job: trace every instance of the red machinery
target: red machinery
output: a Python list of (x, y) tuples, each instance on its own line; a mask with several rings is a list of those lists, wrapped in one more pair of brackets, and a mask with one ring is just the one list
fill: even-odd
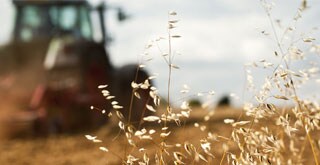
[[(108, 84), (110, 92), (115, 95), (118, 102), (125, 107), (121, 112), (127, 117), (130, 103), (131, 90), (130, 85), (136, 76), (137, 65), (134, 64), (116, 68), (111, 64), (106, 47), (108, 43), (104, 22), (104, 13), (107, 8), (104, 4), (94, 8), (83, 0), (52, 0), (48, 1), (28, 0), (13, 0), (16, 12), (12, 41), (0, 48), (0, 97), (6, 97), (1, 104), (10, 104), (18, 109), (28, 109), (20, 116), (33, 123), (35, 133), (40, 135), (59, 132), (71, 132), (88, 128), (94, 128), (106, 122), (107, 118), (97, 111), (90, 111), (89, 107), (92, 105), (110, 111), (110, 105), (97, 87), (102, 84)], [(138, 122), (144, 113), (145, 106), (149, 101), (148, 90), (140, 91), (142, 99), (134, 99), (133, 110), (133, 122)], [(137, 82), (142, 82), (149, 77), (145, 71), (139, 70)], [(125, 16), (119, 8), (119, 20), (123, 20)], [(0, 111), (15, 111), (9, 108), (1, 108)], [(100, 35), (100, 41), (95, 36), (98, 31)], [(91, 18), (97, 15), (97, 19)]]

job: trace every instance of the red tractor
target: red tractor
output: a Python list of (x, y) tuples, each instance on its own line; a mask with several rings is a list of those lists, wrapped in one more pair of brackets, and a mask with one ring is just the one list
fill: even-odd
[[(98, 111), (90, 111), (90, 105), (103, 109), (108, 113), (112, 108), (97, 86), (107, 84), (107, 88), (123, 108), (120, 110), (126, 118), (130, 106), (132, 89), (130, 83), (136, 79), (138, 83), (143, 82), (148, 78), (148, 74), (142, 70), (137, 70), (137, 64), (126, 65), (120, 68), (115, 68), (110, 61), (106, 46), (108, 46), (108, 39), (104, 22), (104, 14), (108, 8), (103, 4), (93, 8), (86, 0), (13, 0), (16, 14), (12, 40), (0, 48), (0, 104), (9, 106), (0, 106), (0, 110), (15, 114), (11, 120), (15, 122), (32, 122), (34, 134), (42, 135), (61, 132), (71, 132), (100, 126), (107, 121), (107, 117)], [(132, 123), (138, 123), (145, 114), (145, 105), (152, 102), (149, 98), (149, 89), (139, 91), (141, 99), (134, 98), (132, 109)], [(118, 19), (123, 20), (126, 16), (118, 7)]]

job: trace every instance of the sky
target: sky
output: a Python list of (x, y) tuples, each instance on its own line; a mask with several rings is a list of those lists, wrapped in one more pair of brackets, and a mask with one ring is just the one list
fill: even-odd
[[(129, 63), (136, 63), (140, 60), (140, 55), (145, 52), (145, 46), (152, 40), (160, 36), (166, 36), (166, 32), (169, 11), (175, 11), (179, 14), (175, 18), (180, 20), (176, 31), (183, 37), (173, 42), (173, 50), (179, 51), (182, 54), (176, 56), (174, 63), (181, 68), (173, 72), (173, 80), (172, 91), (175, 98), (185, 97), (179, 93), (185, 83), (191, 88), (189, 95), (195, 94), (201, 92), (214, 90), (216, 92), (215, 101), (223, 94), (234, 93), (240, 97), (244, 96), (245, 76), (245, 71), (243, 65), (248, 62), (264, 59), (275, 61), (271, 56), (277, 48), (274, 39), (271, 34), (270, 22), (259, 0), (201, 0), (197, 1), (185, 0), (108, 0), (106, 4), (117, 7), (122, 7), (130, 16), (129, 20), (122, 22), (115, 21), (115, 12), (109, 11), (106, 22), (109, 33), (113, 39), (112, 43), (109, 47), (110, 56), (111, 60), (117, 68)], [(281, 26), (291, 25), (292, 19), (300, 6), (301, 1), (297, 0), (282, 0), (280, 1), (274, 1), (274, 6), (272, 10), (272, 15), (274, 20), (279, 19)], [(147, 64), (147, 69), (150, 74), (155, 74), (159, 77), (155, 80), (155, 84), (159, 89), (161, 94), (165, 96), (168, 76), (167, 66), (157, 51), (152, 51), (153, 61)], [(2, 24), (0, 31), (0, 45), (9, 40), (13, 21), (14, 12), (9, 0), (2, 0), (0, 7), (0, 21)], [(304, 12), (302, 21), (297, 24), (297, 28), (302, 31), (308, 31), (315, 27), (319, 27), (320, 23), (318, 17), (320, 14), (320, 1), (314, 0), (309, 0), (308, 3), (309, 8)], [(94, 5), (99, 4), (99, 0), (89, 1)], [(267, 36), (261, 33), (263, 31), (270, 34)], [(258, 74), (258, 79), (264, 77)], [(320, 35), (317, 31), (315, 35)]]

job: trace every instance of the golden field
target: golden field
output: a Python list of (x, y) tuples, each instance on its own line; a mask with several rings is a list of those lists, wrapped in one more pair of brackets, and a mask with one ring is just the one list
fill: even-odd
[[(59, 135), (46, 138), (34, 138), (30, 137), (6, 140), (1, 140), (0, 145), (0, 163), (4, 165), (8, 164), (30, 164), (34, 165), (41, 164), (94, 164), (98, 165), (109, 164), (121, 164), (123, 158), (128, 154), (137, 156), (138, 157), (142, 155), (141, 153), (127, 144), (124, 134), (120, 130), (117, 124), (109, 123), (98, 130), (90, 132), (86, 132), (70, 135)], [(221, 108), (216, 110), (209, 120), (205, 122), (203, 118), (209, 112), (201, 109), (193, 110), (191, 116), (188, 120), (182, 121), (182, 125), (179, 127), (174, 123), (169, 124), (171, 133), (166, 140), (166, 144), (172, 144), (188, 142), (199, 148), (200, 144), (199, 140), (207, 137), (210, 131), (214, 136), (219, 135), (212, 142), (212, 152), (215, 158), (209, 156), (205, 156), (209, 162), (187, 158), (183, 158), (187, 164), (219, 164), (223, 154), (223, 144), (228, 144), (228, 152), (238, 153), (237, 144), (224, 138), (229, 138), (233, 129), (229, 124), (224, 124), (224, 119), (233, 119), (237, 120), (239, 116), (244, 114), (241, 110), (232, 108)], [(142, 147), (146, 149), (150, 158), (150, 164), (154, 164), (154, 154), (159, 151), (159, 144), (162, 139), (156, 138), (152, 140), (139, 140), (137, 144), (137, 148)], [(303, 146), (296, 147), (306, 147), (301, 154), (303, 160), (303, 164), (314, 164), (313, 158), (309, 144), (302, 141)], [(98, 143), (93, 143), (85, 138), (86, 133), (96, 137), (104, 142)], [(272, 122), (266, 120), (261, 123), (254, 123), (252, 129), (270, 124), (270, 128), (274, 127)], [(156, 130), (161, 128), (157, 125), (148, 124), (144, 127), (148, 129), (152, 128)], [(173, 147), (169, 149), (178, 151), (187, 155), (184, 151), (183, 147)], [(169, 155), (166, 159), (167, 164), (173, 164), (174, 158)], [(285, 140), (285, 145), (282, 152), (286, 152), (289, 154), (289, 146)], [(110, 152), (104, 152), (98, 149), (101, 146), (107, 147)], [(227, 160), (225, 157), (222, 164), (228, 164)], [(312, 136), (317, 139), (320, 134), (314, 134)], [(200, 126), (205, 126), (205, 129), (201, 130)], [(241, 120), (251, 119), (242, 117)], [(319, 147), (316, 152), (319, 154)], [(279, 131), (277, 134), (281, 134)], [(289, 157), (292, 155), (287, 155)]]

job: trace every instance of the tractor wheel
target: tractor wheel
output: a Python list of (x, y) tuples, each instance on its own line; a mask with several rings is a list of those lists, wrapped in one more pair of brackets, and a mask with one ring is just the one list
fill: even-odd
[[(130, 84), (134, 81), (139, 84), (144, 82), (149, 76), (147, 72), (143, 70), (137, 71), (138, 65), (126, 65), (116, 70), (114, 77), (115, 81), (113, 85), (113, 91), (115, 92), (116, 98), (119, 103), (124, 108), (121, 111), (125, 118), (127, 123), (128, 122), (136, 127), (142, 124), (142, 118), (152, 114), (151, 111), (147, 110), (146, 105), (152, 105), (153, 101), (149, 95), (150, 88), (146, 89), (137, 89), (136, 91), (140, 97), (140, 98), (133, 95), (133, 90)], [(149, 83), (152, 85), (152, 82)], [(131, 109), (130, 107), (131, 104)]]

